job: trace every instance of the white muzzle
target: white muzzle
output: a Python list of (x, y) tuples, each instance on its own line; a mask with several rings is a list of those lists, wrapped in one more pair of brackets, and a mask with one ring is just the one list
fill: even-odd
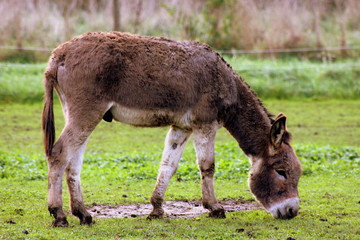
[(286, 199), (283, 201), (275, 204), (271, 206), (268, 210), (273, 216), (273, 217), (283, 219), (289, 219), (293, 218), (298, 215), (299, 211), (299, 200), (296, 196), (296, 198), (290, 198)]

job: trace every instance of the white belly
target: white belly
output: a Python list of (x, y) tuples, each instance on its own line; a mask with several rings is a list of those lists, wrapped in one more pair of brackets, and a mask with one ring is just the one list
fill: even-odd
[(114, 120), (127, 124), (136, 126), (151, 127), (163, 126), (174, 125), (185, 128), (191, 128), (191, 124), (192, 120), (191, 111), (189, 110), (184, 113), (177, 113), (170, 111), (158, 110), (152, 111), (150, 110), (134, 109), (122, 106), (118, 104), (116, 104), (111, 108), (111, 112), (113, 116)]

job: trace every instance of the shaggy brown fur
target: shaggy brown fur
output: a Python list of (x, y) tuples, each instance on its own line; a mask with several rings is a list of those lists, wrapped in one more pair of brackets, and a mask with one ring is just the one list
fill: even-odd
[[(270, 115), (250, 88), (231, 68), (222, 58), (207, 45), (197, 42), (179, 42), (161, 38), (139, 36), (115, 32), (109, 33), (88, 33), (63, 44), (53, 51), (50, 65), (46, 72), (49, 88), (53, 85), (67, 96), (67, 101), (76, 102), (76, 106), (95, 101), (94, 104), (113, 101), (130, 108), (143, 109), (154, 111), (164, 109), (168, 111), (184, 112), (189, 109), (193, 109), (194, 117), (193, 122), (199, 124), (211, 122), (215, 120), (223, 121), (237, 140), (248, 139), (237, 135), (240, 131), (232, 128), (244, 129), (251, 127), (238, 125), (239, 120), (235, 118), (240, 114), (253, 118), (249, 124), (261, 125), (261, 131), (270, 127)], [(154, 126), (171, 125), (172, 119), (160, 118), (154, 120)], [(244, 142), (243, 147), (245, 153), (256, 154), (259, 150), (254, 146), (249, 147)], [(66, 77), (57, 80), (58, 66), (66, 67)], [(112, 121), (108, 108), (102, 114), (107, 121)], [(75, 81), (81, 76), (82, 81)], [(253, 136), (261, 136), (256, 132)], [(241, 130), (246, 134), (250, 131)], [(259, 145), (264, 146), (263, 142)]]

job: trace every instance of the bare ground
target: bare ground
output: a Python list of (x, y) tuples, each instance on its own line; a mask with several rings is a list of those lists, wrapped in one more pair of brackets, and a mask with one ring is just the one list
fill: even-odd
[[(139, 217), (148, 216), (152, 209), (150, 202), (145, 204), (137, 204), (121, 206), (114, 207), (103, 205), (95, 205), (89, 209), (92, 216), (96, 218), (132, 218)], [(208, 213), (208, 210), (204, 209), (201, 202), (195, 201), (166, 201), (163, 206), (165, 213), (165, 218), (190, 218), (199, 216)], [(220, 202), (225, 209), (226, 212), (233, 212), (253, 210), (262, 208), (259, 204), (253, 201), (247, 201), (225, 200)]]

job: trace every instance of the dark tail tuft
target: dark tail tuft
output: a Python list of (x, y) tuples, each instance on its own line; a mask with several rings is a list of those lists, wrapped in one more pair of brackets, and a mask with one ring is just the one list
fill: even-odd
[(44, 106), (42, 114), (42, 120), (43, 140), (45, 152), (47, 157), (51, 157), (52, 149), (54, 144), (55, 138), (55, 126), (53, 108), (53, 99), (54, 79), (50, 78), (47, 76), (44, 81), (45, 88), (44, 105)]

